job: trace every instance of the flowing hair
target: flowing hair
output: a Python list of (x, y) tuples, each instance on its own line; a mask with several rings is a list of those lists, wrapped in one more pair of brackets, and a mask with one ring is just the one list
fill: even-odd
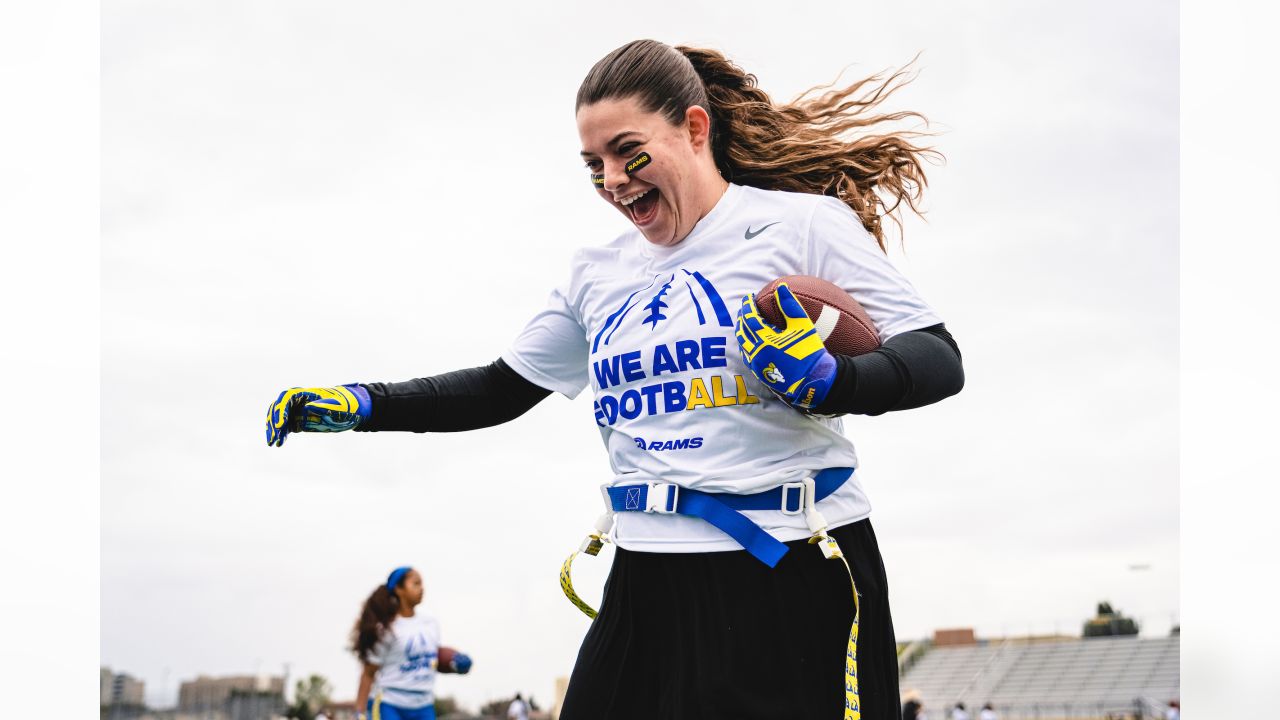
[(682, 123), (689, 106), (701, 105), (711, 117), (711, 150), (717, 168), (728, 181), (768, 190), (781, 190), (834, 196), (851, 208), (884, 251), (883, 217), (888, 217), (902, 230), (899, 208), (903, 205), (920, 216), (919, 202), (927, 185), (923, 163), (942, 156), (931, 148), (914, 145), (913, 140), (931, 135), (921, 131), (883, 129), (883, 124), (915, 118), (929, 123), (919, 112), (878, 113), (878, 105), (913, 79), (906, 66), (890, 74), (878, 74), (837, 89), (833, 84), (811, 88), (789, 104), (777, 105), (757, 85), (757, 79), (714, 50), (682, 46), (674, 48), (653, 40), (636, 40), (611, 52), (593, 66), (578, 90), (575, 109), (607, 99), (636, 98), (645, 111), (661, 113), (673, 125)]
[(360, 614), (351, 633), (352, 650), (361, 662), (367, 662), (369, 653), (382, 638), (399, 611), (399, 598), (384, 585), (379, 585), (365, 601)]

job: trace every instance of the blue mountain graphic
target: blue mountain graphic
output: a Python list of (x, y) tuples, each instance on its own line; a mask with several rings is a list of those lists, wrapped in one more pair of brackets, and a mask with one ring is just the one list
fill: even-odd
[[(733, 320), (723, 299), (709, 280), (699, 272), (682, 269), (684, 283), (699, 325), (706, 325), (710, 319), (704, 311), (704, 303), (709, 305), (716, 323), (723, 327), (733, 327)], [(607, 317), (603, 326), (595, 333), (590, 352), (594, 355), (603, 346), (608, 346), (612, 338), (635, 307), (640, 306), (637, 296), (654, 286), (661, 277), (657, 275), (646, 286), (631, 293), (612, 314)], [(653, 331), (661, 321), (668, 320), (668, 293), (678, 274), (671, 275), (646, 305), (642, 306), (646, 312), (641, 322), (650, 326)]]

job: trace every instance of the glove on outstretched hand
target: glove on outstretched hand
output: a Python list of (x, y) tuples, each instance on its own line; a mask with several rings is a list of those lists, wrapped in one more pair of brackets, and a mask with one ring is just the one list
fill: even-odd
[(778, 285), (775, 295), (786, 325), (777, 331), (762, 317), (756, 304), (754, 293), (745, 295), (736, 320), (736, 336), (744, 362), (758, 379), (783, 400), (799, 410), (808, 411), (818, 406), (826, 397), (835, 379), (837, 364), (823, 344), (806, 312), (785, 283)]
[(290, 432), (338, 432), (352, 429), (369, 416), (371, 408), (371, 400), (367, 390), (358, 384), (350, 384), (337, 387), (323, 388), (293, 388), (283, 391), (269, 406), (266, 424), (266, 438), (268, 445), (281, 446)]

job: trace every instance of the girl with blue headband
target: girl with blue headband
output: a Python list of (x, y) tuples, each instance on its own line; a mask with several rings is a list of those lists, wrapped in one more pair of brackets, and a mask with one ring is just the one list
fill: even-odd
[(375, 589), (365, 602), (352, 633), (352, 649), (363, 664), (356, 701), (358, 720), (435, 720), (434, 686), (437, 673), (467, 674), (473, 662), (467, 655), (440, 645), (440, 627), (435, 618), (416, 611), (424, 596), (422, 578), (419, 572), (405, 565), (392, 571), (384, 584)]

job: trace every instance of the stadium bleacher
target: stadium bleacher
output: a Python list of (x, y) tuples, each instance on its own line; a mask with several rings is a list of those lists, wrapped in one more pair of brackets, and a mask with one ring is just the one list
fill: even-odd
[(1003, 720), (1026, 718), (1104, 718), (1111, 714), (1132, 713), (1139, 708), (1157, 708), (1180, 695), (1179, 657), (1180, 637), (1175, 635), (1163, 638), (1107, 637), (1030, 642), (1017, 639), (994, 640), (969, 645), (932, 648), (917, 656), (899, 679), (904, 693), (915, 692), (929, 710), (930, 717), (946, 717), (946, 711), (961, 701), (972, 711), (990, 701)]

